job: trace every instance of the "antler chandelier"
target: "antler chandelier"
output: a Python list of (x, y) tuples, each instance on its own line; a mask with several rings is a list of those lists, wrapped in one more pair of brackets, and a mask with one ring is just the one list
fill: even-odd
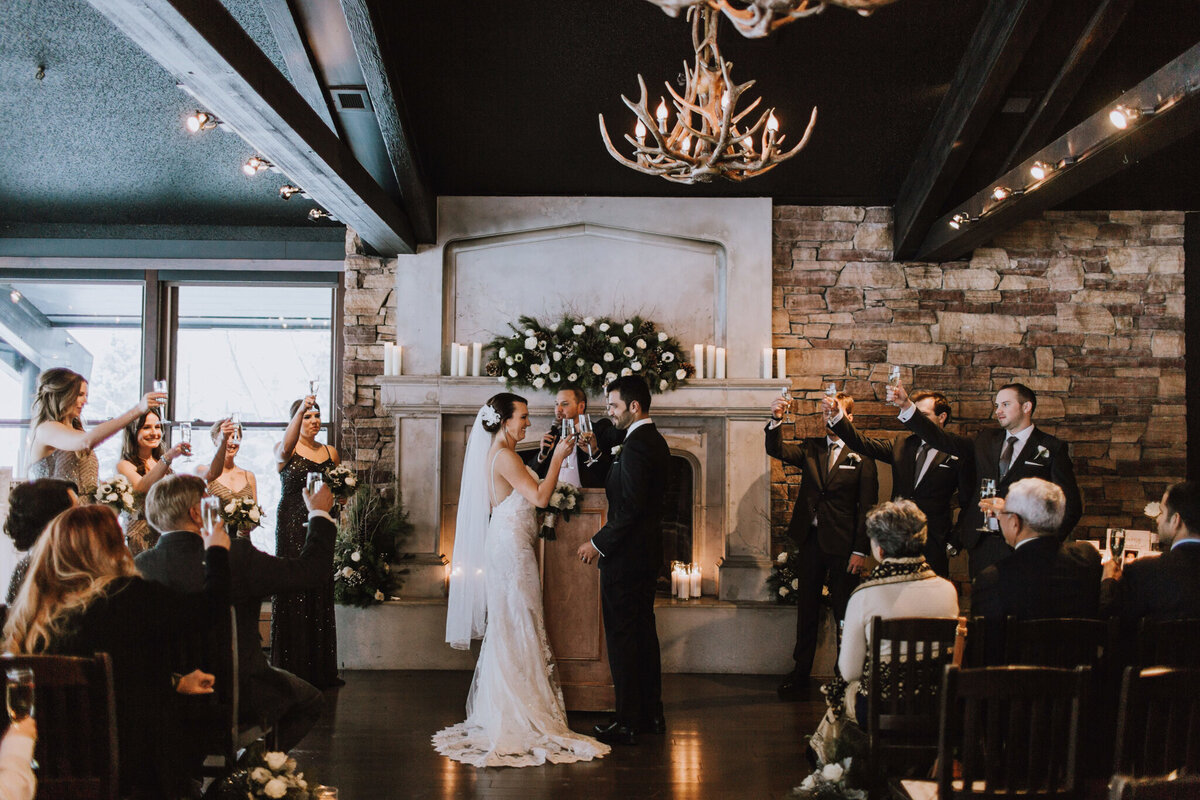
[(764, 37), (782, 25), (822, 12), (829, 5), (835, 5), (855, 10), (861, 15), (868, 16), (877, 8), (892, 4), (897, 0), (734, 0), (649, 0), (661, 7), (669, 16), (676, 17), (682, 7), (690, 7), (698, 3), (704, 4), (725, 14), (744, 37), (751, 38)]
[(783, 150), (785, 136), (779, 133), (779, 124), (773, 108), (762, 112), (752, 125), (743, 125), (744, 120), (761, 103), (758, 97), (740, 112), (738, 106), (741, 95), (755, 83), (734, 84), (729, 76), (733, 65), (722, 57), (717, 44), (717, 31), (720, 12), (712, 5), (701, 4), (688, 7), (695, 53), (694, 66), (684, 65), (685, 86), (682, 95), (665, 83), (676, 111), (674, 123), (668, 127), (669, 112), (664, 98), (651, 115), (648, 105), (648, 94), (644, 80), (639, 73), (640, 98), (636, 105), (622, 94), (622, 100), (637, 118), (634, 135), (625, 134), (625, 140), (634, 147), (633, 160), (616, 151), (607, 131), (602, 113), (599, 118), (601, 133), (608, 152), (624, 166), (678, 183), (710, 182), (716, 176), (739, 182), (762, 174), (797, 154), (806, 145), (816, 122), (817, 110), (815, 106), (803, 136), (791, 150)]

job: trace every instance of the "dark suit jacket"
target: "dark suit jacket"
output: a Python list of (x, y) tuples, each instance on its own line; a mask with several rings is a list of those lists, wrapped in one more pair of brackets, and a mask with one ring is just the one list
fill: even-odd
[[(234, 537), (230, 546), (231, 601), (235, 608), (237, 623), (239, 684), (243, 699), (243, 722), (257, 722), (264, 717), (273, 718), (278, 709), (264, 707), (265, 697), (275, 699), (281, 690), (262, 649), (259, 622), (262, 601), (266, 596), (318, 587), (331, 573), (336, 526), (328, 520), (317, 517), (311, 520), (304, 548), (297, 558), (279, 558), (260, 551), (245, 537)], [(203, 583), (203, 543), (199, 536), (186, 530), (162, 534), (156, 546), (136, 556), (135, 564), (145, 578), (184, 592), (196, 591)]]
[(892, 468), (892, 497), (911, 499), (927, 517), (929, 539), (943, 548), (953, 527), (952, 500), (957, 492), (958, 504), (961, 509), (967, 508), (975, 489), (974, 461), (940, 450), (930, 460), (923, 479), (916, 484), (915, 458), (922, 441), (916, 434), (890, 439), (861, 436), (844, 414), (833, 429), (846, 445), (859, 454), (890, 464)]
[(1159, 556), (1130, 563), (1124, 570), (1120, 580), (1104, 580), (1102, 588), (1102, 598), (1104, 610), (1127, 619), (1148, 618), (1158, 620), (1200, 618), (1200, 542), (1192, 543), (1188, 542), (1168, 551)]
[(878, 493), (877, 469), (872, 459), (853, 455), (849, 446), (843, 447), (833, 469), (827, 471), (828, 447), (826, 437), (804, 439), (800, 445), (783, 444), (781, 426), (771, 427), (769, 423), (766, 429), (766, 451), (768, 455), (802, 469), (800, 489), (789, 528), (789, 536), (801, 546), (807, 541), (814, 512), (817, 518), (818, 543), (823, 553), (846, 558), (853, 552), (870, 553), (865, 527), (866, 512), (877, 503)]
[(661, 528), (662, 506), (669, 469), (670, 452), (666, 442), (652, 422), (641, 426), (626, 436), (619, 452), (614, 458), (605, 485), (608, 508), (607, 523), (591, 539), (602, 555), (598, 566), (611, 577), (643, 578), (656, 575), (661, 567), (663, 549)]
[[(623, 439), (623, 432), (619, 432), (608, 418), (601, 418), (593, 421), (593, 431), (596, 437), (599, 457), (593, 466), (587, 466), (588, 455), (585, 447), (577, 447), (576, 454), (582, 488), (601, 488), (605, 486), (608, 473), (612, 462), (611, 449)], [(545, 479), (550, 463), (550, 456), (539, 462), (537, 457), (540, 450), (530, 450), (525, 462), (537, 473), (539, 479)]]
[(983, 525), (983, 515), (979, 508), (978, 482), (986, 477), (996, 480), (997, 497), (1005, 497), (1009, 486), (1016, 481), (1031, 477), (1041, 478), (1059, 486), (1065, 494), (1066, 506), (1063, 522), (1058, 533), (1059, 539), (1066, 540), (1082, 515), (1082, 502), (1067, 444), (1035, 427), (1003, 479), (999, 475), (999, 459), (1007, 433), (999, 427), (979, 432), (973, 440), (948, 433), (919, 413), (914, 413), (905, 424), (913, 432), (936, 448), (975, 462), (976, 486), (971, 500), (965, 508), (959, 523), (965, 544), (969, 549), (977, 543), (981, 535), (976, 529)]
[(992, 619), (1001, 619), (1012, 616), (1020, 620), (1063, 618), (1099, 618), (1099, 595), (1102, 570), (1100, 556), (1095, 548), (1083, 542), (1062, 542), (1054, 537), (1040, 537), (1020, 546), (1007, 558), (984, 569), (975, 579), (972, 592), (972, 614)]

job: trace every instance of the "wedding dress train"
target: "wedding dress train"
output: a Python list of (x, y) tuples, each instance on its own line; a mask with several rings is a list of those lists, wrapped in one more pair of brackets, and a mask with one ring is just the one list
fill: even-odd
[(539, 574), (533, 548), (537, 530), (535, 508), (516, 490), (492, 510), (485, 545), (487, 624), (468, 699), (466, 721), (438, 732), (431, 738), (436, 750), (449, 758), (478, 767), (506, 766), (519, 767), (590, 760), (608, 753), (611, 748), (590, 737), (569, 730), (555, 663), (545, 630)]

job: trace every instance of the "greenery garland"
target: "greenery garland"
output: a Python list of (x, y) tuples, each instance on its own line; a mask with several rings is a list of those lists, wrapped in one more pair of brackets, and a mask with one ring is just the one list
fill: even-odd
[(659, 330), (654, 322), (636, 316), (623, 322), (607, 317), (594, 318), (566, 315), (555, 326), (545, 326), (532, 317), (522, 315), (515, 324), (509, 323), (513, 335), (495, 338), (487, 346), (493, 357), (486, 364), (486, 375), (495, 377), (509, 388), (528, 387), (556, 392), (565, 388), (578, 388), (593, 396), (601, 395), (605, 386), (620, 375), (639, 375), (645, 378), (652, 394), (673, 390), (695, 374), (695, 367), (687, 358), (678, 340)]
[(399, 544), (414, 529), (399, 498), (388, 497), (383, 491), (363, 484), (350, 498), (340, 515), (334, 557), (334, 600), (339, 604), (366, 607), (382, 603), (401, 586), (406, 568), (392, 569), (391, 562), (396, 559)]

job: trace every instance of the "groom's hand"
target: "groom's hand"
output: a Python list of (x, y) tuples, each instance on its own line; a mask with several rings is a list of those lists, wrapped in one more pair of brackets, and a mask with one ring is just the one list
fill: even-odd
[(590, 564), (598, 558), (600, 553), (590, 541), (586, 541), (577, 549), (577, 555), (584, 564)]

